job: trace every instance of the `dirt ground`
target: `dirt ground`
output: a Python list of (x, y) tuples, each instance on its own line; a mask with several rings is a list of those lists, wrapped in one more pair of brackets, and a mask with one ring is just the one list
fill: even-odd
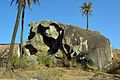
[[(61, 67), (63, 68), (58, 67), (50, 68), (42, 66), (39, 66), (35, 69), (16, 69), (13, 74), (14, 78), (13, 76), (13, 80), (120, 80), (120, 75), (116, 74), (108, 74), (103, 72), (97, 71), (93, 71), (95, 72), (91, 71), (85, 71), (79, 68), (74, 68), (76, 69), (72, 68), (65, 68)], [(2, 71), (5, 71), (1, 68), (0, 72), (0, 76), (2, 75)], [(4, 76), (4, 80), (7, 80), (5, 79), (9, 80), (8, 79), (7, 76), (3, 75)]]
[[(78, 68), (68, 67), (70, 68), (62, 67), (48, 67), (40, 65), (37, 66), (33, 68), (19, 69), (15, 69), (13, 75), (12, 73), (13, 78), (11, 79), (16, 80), (120, 80), (120, 74), (111, 74), (105, 73), (101, 71), (97, 71), (96, 69), (96, 71), (88, 70), (87, 71), (83, 70), (82, 69), (77, 67)], [(120, 63), (120, 51), (113, 51), (114, 58), (113, 59), (114, 66), (115, 68), (117, 65), (118, 68), (115, 69), (119, 69), (120, 68), (118, 63)], [(0, 68), (0, 78), (1, 78), (0, 80), (3, 80), (4, 77), (4, 80), (9, 80), (9, 78), (5, 75), (3, 75), (3, 73), (5, 70), (5, 68)], [(113, 70), (115, 71), (114, 68)]]

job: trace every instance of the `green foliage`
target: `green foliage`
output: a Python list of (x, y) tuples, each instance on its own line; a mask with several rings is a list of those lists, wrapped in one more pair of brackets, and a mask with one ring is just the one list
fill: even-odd
[(25, 56), (21, 58), (21, 68), (30, 69), (34, 69), (37, 64), (37, 60), (36, 60), (35, 56), (31, 56), (33, 55), (29, 56)]
[[(32, 5), (33, 4), (39, 4), (40, 2), (40, 0), (23, 0), (22, 4), (23, 2), (23, 4), (27, 4), (29, 8), (30, 10)], [(12, 0), (10, 4), (11, 6), (13, 3), (14, 1), (16, 5), (19, 4), (19, 0)]]
[(90, 14), (91, 15), (92, 10), (93, 6), (92, 8), (92, 2), (85, 2), (81, 7), (80, 5), (82, 14), (82, 15), (86, 14), (84, 15)]
[(15, 56), (12, 56), (12, 60), (13, 66), (12, 64), (13, 68), (19, 68), (19, 59), (17, 55), (13, 55)]
[(21, 68), (28, 68), (29, 64), (28, 63), (28, 57), (25, 56), (21, 58)]
[(13, 56), (12, 59), (13, 63), (19, 63), (19, 59), (17, 55)]
[(93, 65), (93, 64), (91, 60), (82, 60), (81, 62), (81, 66), (83, 70), (93, 70), (93, 71), (98, 69)]
[(61, 59), (56, 59), (55, 63), (54, 61), (54, 66), (59, 67), (65, 67), (64, 61)]
[(49, 66), (53, 66), (54, 64), (54, 59), (50, 56), (46, 55), (48, 56), (41, 54), (39, 56), (38, 54), (37, 62), (38, 60), (39, 64)]
[(88, 16), (91, 15), (92, 11), (93, 6), (92, 8), (92, 2), (86, 2), (81, 6), (80, 6), (82, 14), (83, 15), (87, 16), (86, 17), (87, 23), (87, 31), (88, 29)]
[(64, 59), (58, 59), (53, 56), (49, 55), (45, 55), (41, 54), (39, 55), (38, 56), (37, 61), (38, 61), (40, 65), (44, 65), (50, 67), (48, 66), (55, 67), (70, 67), (77, 66), (77, 63), (74, 61), (72, 61)]

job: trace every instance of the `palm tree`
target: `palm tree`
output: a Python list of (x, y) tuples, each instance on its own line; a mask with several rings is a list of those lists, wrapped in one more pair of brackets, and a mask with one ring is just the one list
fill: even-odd
[[(26, 5), (27, 3), (30, 10), (31, 8), (32, 1), (36, 4), (38, 3), (39, 5), (39, 0), (24, 0), (23, 2), (23, 6), (21, 7), (23, 7), (22, 16), (22, 23), (21, 34), (20, 47), (21, 45), (20, 56), (20, 61), (21, 61), (22, 55), (22, 51), (23, 41), (23, 37), (24, 25), (24, 18)], [(21, 62), (20, 64), (21, 67)]]
[(19, 23), (20, 21), (20, 17), (22, 9), (22, 0), (19, 0), (18, 3), (19, 3), (18, 6), (18, 10), (16, 20), (14, 27), (14, 30), (12, 36), (10, 49), (8, 57), (8, 61), (6, 67), (6, 71), (11, 72), (12, 68), (12, 55), (14, 47), (14, 43), (15, 41), (16, 35), (18, 28)]
[[(19, 25), (21, 12), (22, 12), (22, 25), (21, 36), (21, 44), (22, 42), (23, 33), (24, 19), (24, 14), (26, 5), (27, 3), (30, 9), (32, 2), (33, 1), (33, 3), (36, 3), (34, 4), (39, 3), (39, 0), (20, 0), (16, 0), (16, 4), (18, 4), (18, 10), (15, 24), (13, 33), (11, 42), (10, 51), (9, 53), (8, 60), (6, 68), (7, 71), (11, 71), (12, 69), (12, 55), (14, 47), (14, 43), (15, 41), (16, 35), (18, 28)], [(12, 0), (11, 2), (11, 6), (12, 4), (15, 0)], [(22, 10), (23, 10), (24, 11), (22, 11)]]
[(14, 77), (12, 75), (12, 55), (14, 47), (14, 43), (15, 41), (16, 35), (18, 28), (19, 23), (20, 21), (20, 17), (22, 9), (22, 0), (18, 0), (18, 4), (19, 2), (18, 6), (18, 10), (16, 20), (14, 27), (14, 30), (12, 36), (10, 50), (8, 56), (8, 61), (7, 62), (6, 69), (3, 73), (2, 75), (7, 75), (4, 77), (2, 76), (0, 77), (3, 78), (7, 78), (5, 77), (9, 78), (10, 78)]
[(85, 2), (81, 7), (82, 16), (85, 15), (87, 20), (87, 29), (85, 30), (88, 30), (88, 19), (89, 15), (91, 15), (92, 10), (93, 6), (92, 8), (92, 2)]

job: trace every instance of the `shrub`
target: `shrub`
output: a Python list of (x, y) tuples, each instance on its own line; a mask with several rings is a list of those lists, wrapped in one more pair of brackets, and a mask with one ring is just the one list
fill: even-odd
[(29, 66), (28, 61), (28, 57), (27, 56), (23, 56), (21, 59), (20, 63), (22, 64), (20, 65), (22, 69), (23, 68), (28, 68)]
[(119, 69), (120, 71), (120, 62), (116, 62), (118, 61), (114, 62), (110, 67), (111, 68), (107, 70), (107, 73), (114, 74), (120, 74)]
[(93, 62), (90, 60), (84, 59), (80, 61), (78, 61), (79, 65), (80, 63), (83, 70), (85, 70), (90, 71), (88, 70), (93, 70), (94, 71), (98, 70), (97, 66), (96, 68), (94, 64), (93, 66)]
[(19, 66), (19, 59), (17, 55), (14, 55), (12, 58), (13, 64), (13, 68), (18, 68)]
[(40, 65), (44, 65), (49, 67), (50, 66), (54, 66), (54, 60), (52, 56), (40, 54), (41, 55), (38, 55), (37, 61), (38, 61)]

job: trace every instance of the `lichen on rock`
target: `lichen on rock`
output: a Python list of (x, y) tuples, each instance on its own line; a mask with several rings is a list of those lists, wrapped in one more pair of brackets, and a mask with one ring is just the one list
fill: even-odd
[[(46, 21), (34, 22), (30, 24), (31, 28), (30, 31), (29, 40), (34, 47), (39, 51), (45, 51), (49, 54), (55, 54), (59, 51), (62, 51), (60, 52), (65, 53), (65, 55), (67, 58), (68, 59), (76, 58), (78, 60), (92, 61), (93, 65), (94, 65), (100, 69), (105, 69), (107, 65), (111, 63), (112, 59), (112, 55), (110, 43), (109, 39), (108, 39), (102, 35), (98, 32), (96, 31), (92, 31), (90, 30), (86, 31), (86, 30), (79, 27), (77, 27), (73, 25), (67, 25), (56, 22), (48, 21), (50, 20), (44, 20)], [(64, 59), (64, 54), (63, 57)]]

